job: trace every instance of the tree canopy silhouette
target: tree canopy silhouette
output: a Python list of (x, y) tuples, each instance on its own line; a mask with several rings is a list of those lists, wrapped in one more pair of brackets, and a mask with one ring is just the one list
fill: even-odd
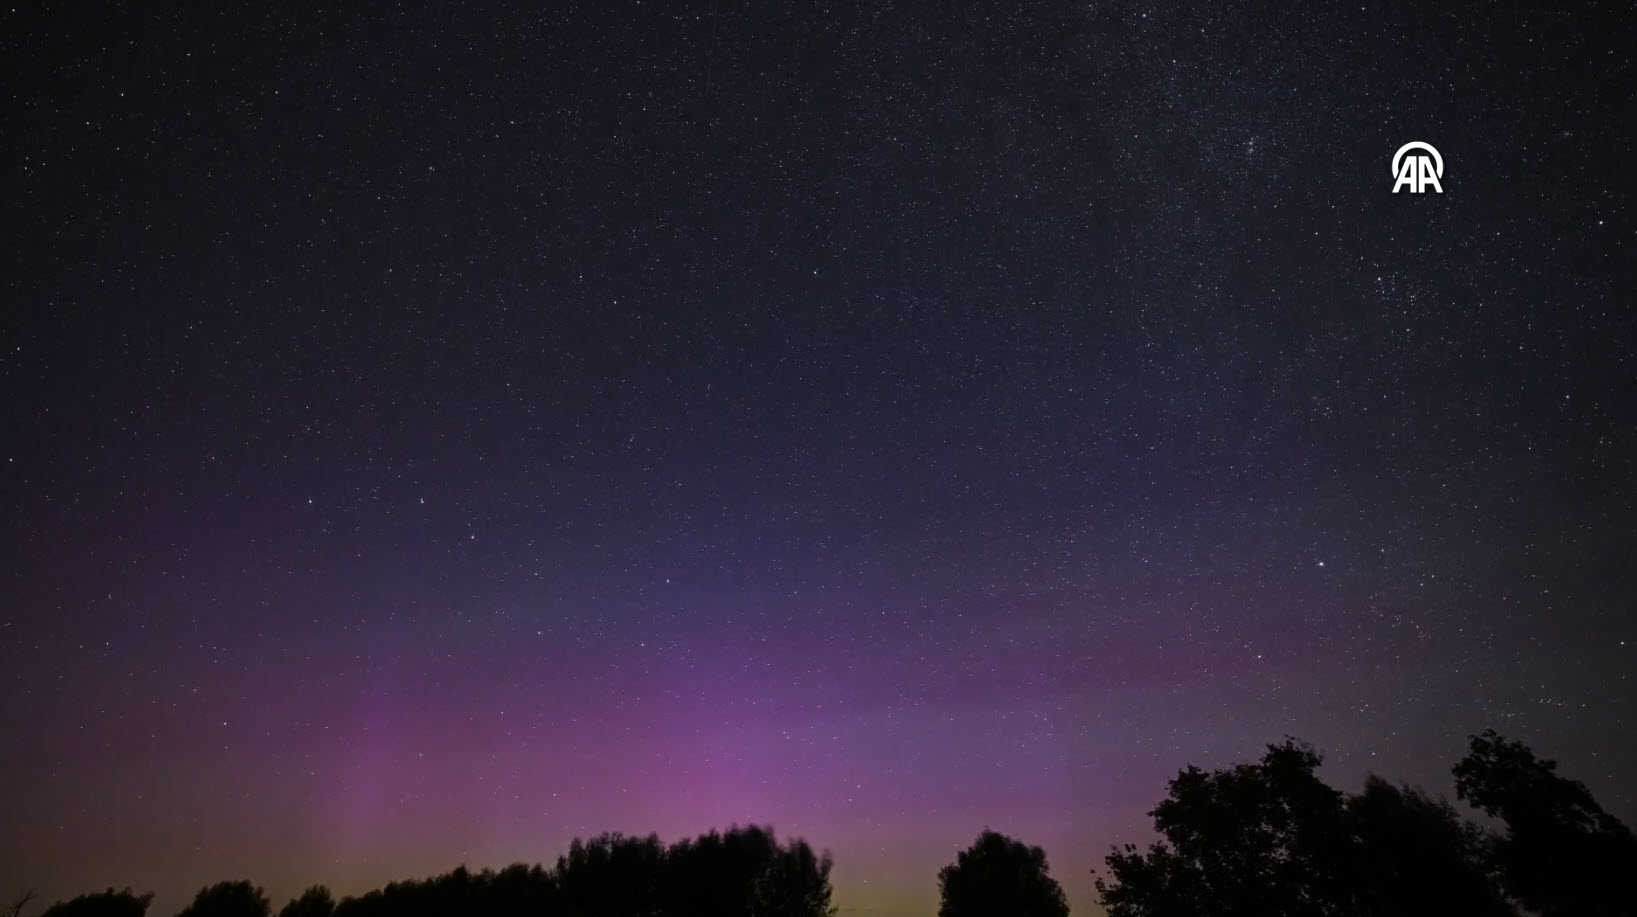
[[(1150, 813), (1161, 839), (1142, 849), (1130, 844), (1110, 852), (1095, 886), (1112, 917), (1517, 917), (1519, 905), (1542, 917), (1612, 917), (1632, 913), (1623, 884), (1637, 865), (1637, 836), (1598, 804), (1585, 784), (1557, 775), (1556, 763), (1490, 731), (1473, 737), (1468, 755), (1453, 768), (1458, 797), (1505, 824), (1501, 835), (1473, 825), (1442, 800), (1371, 775), (1359, 794), (1348, 796), (1318, 778), (1321, 755), (1295, 738), (1267, 747), (1260, 760), (1210, 772), (1190, 765), (1167, 783), (1167, 795)], [(834, 917), (829, 853), (817, 854), (801, 839), (780, 843), (768, 827), (734, 827), (665, 845), (657, 838), (606, 834), (574, 843), (550, 867), (522, 864), (474, 873), (463, 866), (431, 878), (398, 882), (337, 902), (325, 886), (312, 886), (279, 910), (285, 917)], [(1067, 903), (1042, 850), (987, 829), (938, 874), (941, 917), (1068, 917)], [(272, 908), (262, 889), (245, 880), (204, 887), (177, 917), (269, 917)], [(110, 890), (54, 904), (43, 917), (144, 917), (153, 896)], [(34, 898), (31, 892), (16, 899), (14, 917)]]
[(1493, 863), (1508, 894), (1542, 917), (1599, 917), (1630, 914), (1637, 908), (1630, 897), (1629, 879), (1637, 868), (1637, 842), (1630, 828), (1603, 810), (1583, 783), (1556, 774), (1556, 761), (1538, 759), (1524, 744), (1507, 740), (1490, 730), (1471, 738), (1470, 751), (1453, 769), (1458, 797), (1505, 823), (1505, 833), (1493, 841)]
[(770, 831), (754, 826), (719, 834), (714, 831), (691, 841), (685, 840), (674, 845), (667, 854), (665, 897), (668, 913), (684, 917), (782, 915), (802, 915), (806, 917), (827, 917), (833, 913), (829, 875), (832, 863), (828, 855), (818, 856), (801, 840), (781, 848)]
[(271, 911), (270, 902), (262, 889), (248, 881), (225, 881), (202, 889), (189, 906), (179, 913), (178, 917), (269, 917)]
[(335, 902), (327, 887), (320, 885), (307, 888), (302, 894), (285, 905), (279, 912), (279, 917), (332, 917), (335, 910)]
[(1040, 847), (1031, 847), (997, 832), (985, 829), (970, 848), (960, 851), (955, 862), (943, 868), (938, 875), (941, 899), (939, 917), (1067, 917), (1069, 910), (1060, 884), (1049, 875), (1045, 852)]
[(829, 855), (816, 855), (803, 840), (779, 843), (770, 829), (751, 826), (677, 842), (667, 848), (654, 836), (637, 838), (608, 833), (586, 841), (576, 840), (551, 869), (519, 864), (498, 872), (471, 872), (463, 867), (433, 879), (394, 883), (360, 897), (343, 899), (335, 908), (333, 917), (442, 917), (467, 914), (503, 917), (794, 917), (832, 917)]
[(1377, 777), (1368, 778), (1363, 793), (1349, 797), (1323, 783), (1315, 773), (1323, 758), (1309, 746), (1289, 739), (1268, 747), (1260, 762), (1209, 772), (1190, 766), (1169, 783), (1169, 795), (1151, 813), (1163, 840), (1142, 851), (1131, 844), (1107, 856), (1108, 878), (1099, 877), (1095, 884), (1112, 917), (1177, 917), (1206, 914), (1238, 917), (1426, 917), (1458, 914), (1479, 917), (1507, 917), (1516, 913), (1493, 878), (1487, 859), (1490, 843), (1487, 833), (1461, 818), (1449, 805), (1410, 787), (1396, 787)]
[(138, 896), (128, 888), (121, 891), (109, 889), (104, 892), (82, 895), (71, 900), (54, 904), (43, 913), (42, 917), (143, 917), (153, 897), (152, 893)]
[(1442, 917), (1457, 914), (1473, 917), (1514, 917), (1516, 912), (1494, 880), (1487, 865), (1489, 834), (1463, 818), (1447, 803), (1411, 787), (1395, 787), (1377, 776), (1368, 777), (1363, 793), (1347, 799), (1348, 814), (1359, 845), (1355, 860), (1362, 913), (1416, 917)]
[(576, 839), (567, 853), (558, 859), (555, 871), (558, 899), (565, 914), (604, 912), (621, 914), (657, 913), (664, 898), (667, 868), (667, 852), (656, 836), (637, 838), (606, 834), (584, 842)]
[(474, 873), (463, 867), (430, 879), (395, 882), (359, 897), (344, 898), (335, 908), (335, 917), (414, 917), (456, 914), (507, 915), (552, 915), (565, 913), (558, 905), (553, 877), (540, 866), (527, 866), (519, 864), (496, 873), (490, 870)]
[(1112, 881), (1099, 878), (1096, 885), (1112, 917), (1167, 917), (1171, 915), (1215, 914), (1268, 917), (1343, 914), (1350, 896), (1346, 878), (1350, 849), (1343, 795), (1325, 784), (1313, 773), (1323, 759), (1310, 747), (1290, 739), (1268, 747), (1261, 762), (1208, 773), (1191, 766), (1169, 782), (1169, 796), (1151, 812), (1156, 828), (1165, 839), (1141, 853), (1133, 844), (1110, 854), (1106, 861)]

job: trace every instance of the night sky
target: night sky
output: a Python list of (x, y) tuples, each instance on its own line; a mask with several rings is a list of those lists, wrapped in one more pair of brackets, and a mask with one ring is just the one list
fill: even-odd
[[(1491, 726), (1557, 760), (1625, 820), (1637, 815), (1637, 325), (1631, 4), (1211, 4), (1206, 12), (1120, 2), (784, 4), (650, 2), (500, 5), (71, 4), (1, 9), (0, 509), (0, 894), (35, 884), (46, 901), (129, 883), (169, 914), (205, 882), (250, 877), (282, 901), (313, 881), (345, 894), (454, 867), (555, 859), (573, 837), (611, 831), (678, 837), (752, 821), (832, 850), (843, 913), (931, 914), (938, 871), (986, 825), (1046, 848), (1077, 912), (1095, 912), (1091, 878), (1111, 843), (1149, 839), (1147, 812), (1182, 765), (1224, 766), (1292, 733), (1327, 753), (1326, 779), (1353, 790), (1370, 769), (1447, 794), (1468, 735)], [(1414, 139), (1441, 150), (1444, 193), (1393, 193), (1392, 153)]]

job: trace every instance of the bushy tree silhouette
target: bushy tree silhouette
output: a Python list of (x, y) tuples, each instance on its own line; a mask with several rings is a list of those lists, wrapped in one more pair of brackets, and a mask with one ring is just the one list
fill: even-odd
[(1359, 899), (1364, 913), (1405, 917), (1446, 917), (1453, 914), (1474, 917), (1514, 917), (1515, 912), (1490, 874), (1486, 860), (1490, 838), (1487, 833), (1461, 818), (1449, 804), (1409, 787), (1395, 787), (1379, 777), (1370, 776), (1362, 793), (1347, 799), (1348, 814), (1359, 844), (1356, 861)]
[(805, 841), (794, 840), (782, 847), (772, 843), (772, 834), (768, 833), (767, 838), (771, 846), (770, 855), (754, 878), (751, 899), (751, 913), (759, 915), (779, 915), (783, 917), (831, 917), (837, 912), (831, 901), (830, 873), (833, 864), (828, 853), (816, 854)]
[(665, 870), (665, 852), (657, 837), (634, 838), (606, 834), (585, 842), (575, 839), (567, 854), (559, 857), (555, 872), (560, 913), (567, 915), (639, 915), (656, 913), (659, 909)]
[(270, 903), (262, 889), (248, 881), (225, 881), (202, 889), (189, 906), (179, 913), (178, 917), (270, 917), (271, 909)]
[(960, 852), (955, 862), (939, 871), (940, 901), (939, 917), (1067, 917), (1068, 907), (1060, 885), (1050, 876), (1044, 852), (986, 828), (972, 846)]
[(550, 874), (540, 866), (517, 863), (493, 874), (485, 873), (488, 878), (489, 913), (501, 917), (534, 917), (555, 913), (556, 885)]
[(128, 888), (121, 891), (108, 890), (104, 892), (82, 895), (71, 900), (55, 904), (46, 910), (41, 917), (143, 917), (153, 897), (152, 893), (138, 896)]
[(1318, 779), (1319, 754), (1292, 739), (1270, 747), (1260, 762), (1207, 773), (1190, 766), (1169, 783), (1169, 795), (1151, 813), (1163, 840), (1141, 850), (1130, 844), (1106, 857), (1107, 873), (1095, 883), (1110, 917), (1181, 917), (1204, 914), (1236, 917), (1430, 917), (1458, 914), (1479, 917), (1514, 917), (1519, 903), (1541, 917), (1609, 917), (1634, 913), (1623, 884), (1637, 866), (1637, 842), (1629, 828), (1603, 810), (1583, 784), (1557, 775), (1555, 764), (1490, 731), (1473, 738), (1470, 752), (1454, 769), (1458, 797), (1506, 823), (1506, 834), (1498, 837), (1462, 819), (1451, 806), (1418, 790), (1369, 777), (1362, 793), (1347, 798)]
[(829, 877), (831, 862), (828, 853), (817, 857), (804, 841), (796, 840), (782, 847), (769, 829), (751, 825), (676, 843), (666, 852), (663, 913), (677, 917), (773, 917), (827, 917), (833, 913)]
[(1469, 754), (1453, 768), (1458, 797), (1505, 823), (1505, 833), (1493, 842), (1493, 863), (1508, 893), (1540, 917), (1610, 917), (1637, 912), (1628, 887), (1637, 866), (1637, 841), (1627, 826), (1603, 810), (1583, 783), (1557, 775), (1555, 761), (1538, 759), (1524, 744), (1507, 740), (1490, 730), (1471, 738)]
[(1150, 813), (1163, 839), (1142, 852), (1130, 844), (1105, 860), (1112, 880), (1098, 879), (1096, 885), (1112, 917), (1169, 917), (1173, 915), (1219, 914), (1228, 917), (1320, 917), (1353, 912), (1349, 864), (1353, 849), (1342, 794), (1321, 782), (1314, 773), (1322, 759), (1311, 747), (1289, 739), (1269, 747), (1260, 762), (1208, 773), (1191, 766), (1169, 783), (1169, 796)]
[(298, 897), (293, 899), (280, 910), (279, 917), (332, 917), (336, 906), (332, 895), (325, 886), (317, 885), (307, 889)]

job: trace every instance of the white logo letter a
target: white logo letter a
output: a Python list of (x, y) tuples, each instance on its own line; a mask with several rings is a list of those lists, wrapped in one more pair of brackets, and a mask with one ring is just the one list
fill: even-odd
[(1403, 158), (1393, 190), (1394, 194), (1398, 193), (1401, 187), (1408, 184), (1411, 192), (1415, 193), (1419, 191), (1416, 166), (1418, 161), (1423, 161), (1422, 157), (1412, 157)]
[(1419, 178), (1420, 190), (1424, 190), (1429, 185), (1441, 195), (1442, 189), (1434, 170), (1434, 166), (1430, 157), (1421, 156), (1415, 158), (1419, 163)]

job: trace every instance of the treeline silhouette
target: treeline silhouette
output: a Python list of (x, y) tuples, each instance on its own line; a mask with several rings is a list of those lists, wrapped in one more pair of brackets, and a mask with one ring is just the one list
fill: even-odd
[[(1111, 917), (1487, 917), (1624, 917), (1637, 912), (1628, 881), (1637, 867), (1637, 841), (1628, 827), (1601, 808), (1584, 784), (1557, 774), (1556, 763), (1490, 731), (1472, 738), (1469, 753), (1453, 768), (1457, 797), (1496, 820), (1494, 831), (1466, 820), (1446, 801), (1371, 775), (1360, 793), (1348, 795), (1318, 780), (1319, 753), (1293, 738), (1269, 747), (1259, 761), (1208, 772), (1191, 766), (1169, 782), (1167, 796), (1150, 812), (1160, 839), (1142, 848), (1130, 844), (1109, 853), (1094, 885)], [(829, 859), (798, 839), (781, 844), (770, 829), (751, 826), (663, 845), (657, 838), (610, 835), (578, 841), (551, 867), (518, 864), (496, 872), (458, 869), (431, 879), (405, 881), (337, 902), (325, 887), (314, 886), (282, 907), (282, 917), (833, 917)], [(1044, 851), (987, 829), (938, 874), (940, 917), (1063, 917), (1070, 912), (1061, 887), (1050, 874)], [(205, 887), (177, 917), (271, 917), (273, 906), (262, 889), (245, 880)], [(45, 909), (44, 917), (144, 917), (152, 897), (126, 890), (80, 896)], [(32, 895), (20, 897), (10, 917), (20, 917)]]
[[(663, 845), (656, 836), (636, 837), (606, 834), (587, 841), (576, 840), (552, 868), (519, 864), (500, 870), (474, 872), (462, 867), (430, 879), (395, 882), (377, 890), (338, 901), (322, 885), (310, 888), (278, 910), (280, 917), (450, 917), (461, 914), (506, 917), (593, 917), (598, 914), (646, 917), (731, 917), (735, 915), (789, 915), (793, 917), (829, 917), (836, 912), (831, 904), (830, 856), (816, 853), (800, 838), (780, 843), (770, 829), (750, 825)], [(269, 917), (273, 907), (263, 890), (248, 881), (231, 881), (203, 888), (177, 917)], [(153, 894), (138, 895), (128, 889), (83, 896), (48, 908), (44, 917), (143, 917)]]

